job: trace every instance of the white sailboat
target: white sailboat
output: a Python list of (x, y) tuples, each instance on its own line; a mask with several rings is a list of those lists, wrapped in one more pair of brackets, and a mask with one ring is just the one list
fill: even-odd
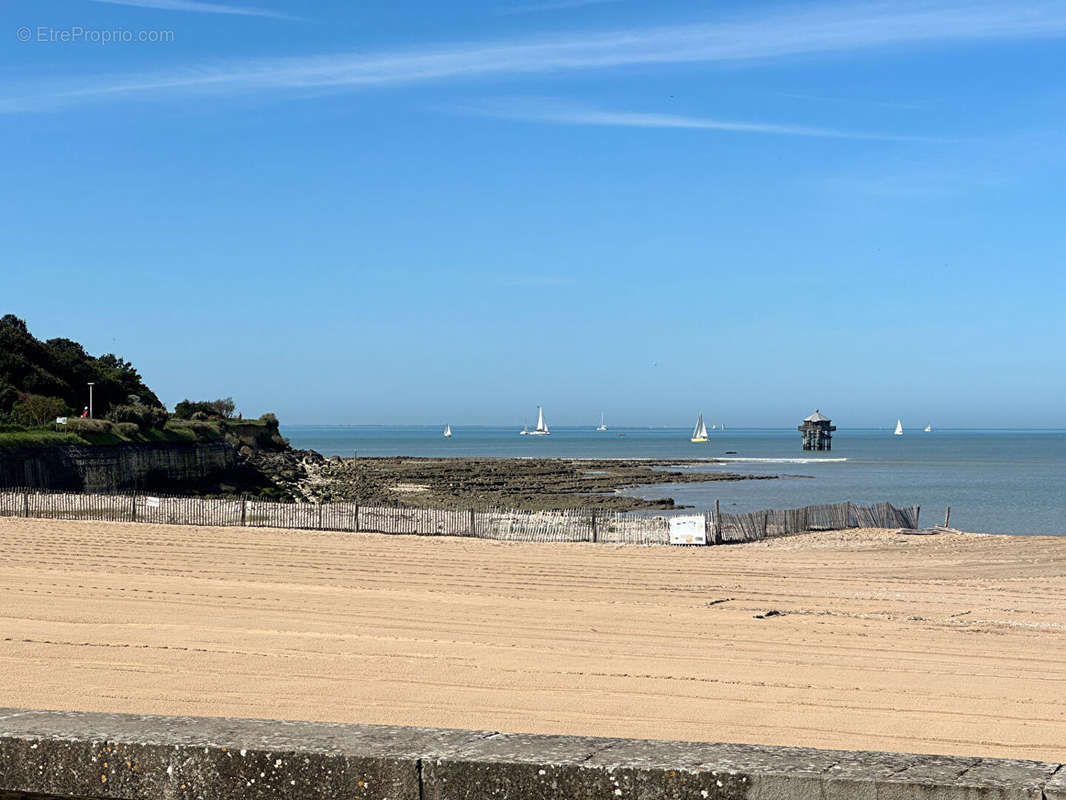
[(898, 419), (894, 432), (894, 435), (898, 436), (902, 436), (904, 433), (902, 423), (900, 419)]
[(535, 436), (550, 435), (550, 431), (546, 422), (545, 421), (542, 407), (538, 405), (538, 422), (535, 429), (527, 432), (527, 435)]
[(443, 438), (452, 438), (452, 432), (449, 424), (446, 424), (443, 433)]
[(692, 434), (690, 441), (695, 443), (708, 442), (708, 432), (703, 417), (702, 412), (700, 412), (697, 422)]
[(604, 415), (601, 411), (601, 420), (600, 425), (595, 429), (598, 431), (607, 431), (608, 429), (604, 421)]
[(529, 434), (528, 427), (527, 425), (523, 425), (523, 427), (521, 431), (520, 430), (520, 435), (527, 435)]
[(927, 424), (927, 426), (922, 431), (927, 433), (933, 431), (931, 424)]

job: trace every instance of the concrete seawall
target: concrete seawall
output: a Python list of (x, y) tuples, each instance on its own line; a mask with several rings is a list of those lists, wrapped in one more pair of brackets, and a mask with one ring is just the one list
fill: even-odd
[(0, 709), (0, 798), (104, 798), (116, 800), (265, 800), (272, 798), (382, 800), (836, 800), (1066, 800), (1066, 774), (1059, 763), (716, 744), (514, 734), (422, 728), (206, 718), (121, 715)]
[(236, 460), (235, 450), (226, 441), (200, 443), (149, 443), (90, 446), (31, 447), (0, 451), (0, 488), (31, 488), (93, 492), (107, 492), (132, 488), (193, 484), (232, 469)]

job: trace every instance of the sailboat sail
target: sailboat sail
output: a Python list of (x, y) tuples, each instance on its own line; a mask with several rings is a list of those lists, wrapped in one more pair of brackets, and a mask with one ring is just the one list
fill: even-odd
[(550, 430), (544, 418), (543, 410), (541, 406), (538, 406), (538, 420), (536, 428), (532, 431), (528, 431), (528, 435), (550, 435)]
[(444, 438), (449, 438), (453, 435), (449, 424), (446, 424), (443, 434)]
[(901, 420), (899, 418), (894, 431), (894, 435), (900, 436), (904, 433)]
[(932, 428), (931, 424), (926, 424), (928, 425), (924, 428), (924, 432), (932, 432)]
[(706, 426), (701, 412), (699, 416), (691, 438), (692, 442), (707, 441), (708, 439), (708, 435)]
[(608, 429), (606, 425), (605, 426), (604, 415), (601, 411), (601, 421), (599, 427), (595, 430), (600, 431), (607, 431)]

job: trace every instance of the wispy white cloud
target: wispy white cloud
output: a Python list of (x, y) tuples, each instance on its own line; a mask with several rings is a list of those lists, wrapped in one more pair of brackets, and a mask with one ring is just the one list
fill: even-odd
[(784, 58), (991, 40), (1061, 37), (1066, 33), (1066, 0), (1035, 0), (1028, 2), (915, 3), (903, 1), (882, 5), (835, 5), (714, 23), (618, 30), (592, 34), (458, 44), (423, 49), (363, 54), (343, 54), (206, 64), (183, 70), (135, 75), (84, 77), (63, 85), (15, 87), (8, 82), (0, 93), (0, 111), (61, 107), (69, 104), (129, 96), (156, 96), (195, 92), (305, 91), (309, 89), (350, 89), (418, 84), (424, 82), (656, 65), (735, 63)]
[(555, 0), (549, 2), (503, 7), (497, 11), (502, 15), (511, 15), (570, 9), (588, 6), (618, 3), (624, 0)]
[(265, 9), (216, 3), (199, 0), (91, 0), (92, 2), (131, 6), (154, 9), (218, 14), (251, 16), (290, 19), (290, 15)]
[(569, 125), (702, 130), (729, 132), (825, 138), (890, 141), (940, 141), (922, 137), (915, 137), (798, 125), (728, 120), (672, 114), (609, 110), (579, 105), (555, 99), (533, 98), (510, 98), (503, 100), (457, 104), (446, 110), (483, 116), (530, 122)]

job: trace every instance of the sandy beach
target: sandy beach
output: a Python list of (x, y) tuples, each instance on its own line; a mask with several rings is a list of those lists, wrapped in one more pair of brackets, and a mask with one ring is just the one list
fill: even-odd
[(0, 521), (0, 706), (383, 723), (1046, 759), (1060, 759), (1066, 736), (1066, 539), (962, 535), (910, 536), (870, 530), (806, 535), (764, 544), (711, 548), (520, 544), (476, 540), (14, 519)]

